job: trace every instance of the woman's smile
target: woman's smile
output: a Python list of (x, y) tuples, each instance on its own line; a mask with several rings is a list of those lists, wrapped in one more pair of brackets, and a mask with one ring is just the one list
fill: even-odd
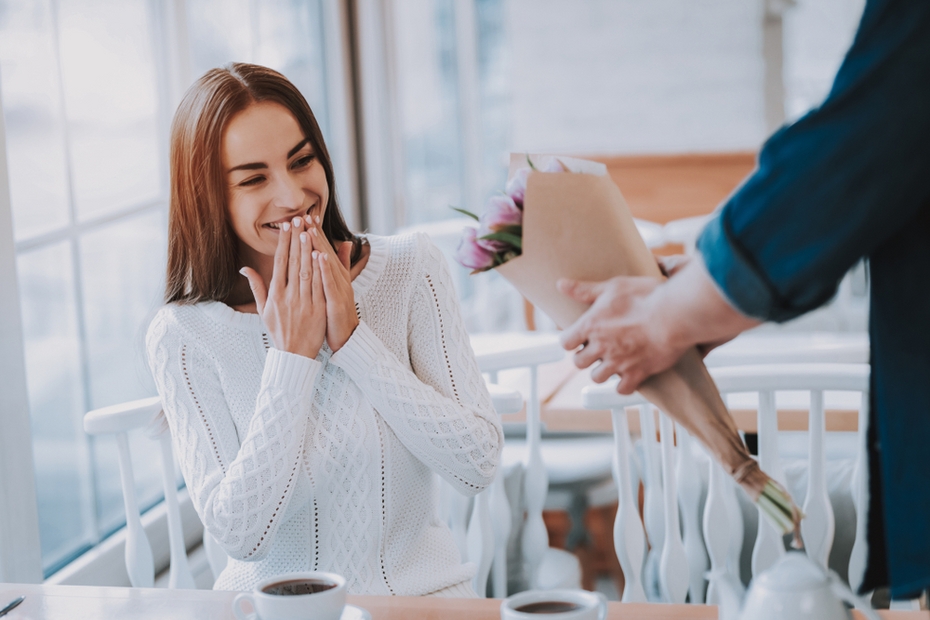
[(227, 173), (230, 221), (239, 242), (245, 264), (260, 270), (272, 262), (279, 234), (284, 224), (299, 216), (314, 215), (322, 220), (329, 197), (329, 189), (324, 168), (293, 114), (281, 104), (267, 101), (253, 104), (232, 118), (224, 132), (222, 145), (223, 165)]

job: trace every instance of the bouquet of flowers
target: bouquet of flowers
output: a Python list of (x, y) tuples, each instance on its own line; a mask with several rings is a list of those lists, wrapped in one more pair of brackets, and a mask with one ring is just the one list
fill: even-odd
[[(513, 284), (529, 301), (552, 318), (559, 327), (567, 328), (585, 312), (588, 306), (560, 294), (555, 286), (559, 278), (600, 281), (620, 275), (663, 277), (654, 258), (640, 236), (628, 208), (617, 186), (611, 181), (603, 164), (565, 157), (512, 155), (509, 181), (503, 194), (492, 197), (481, 216), (459, 210), (478, 221), (478, 227), (466, 228), (456, 255), (457, 261), (474, 273), (495, 269)], [(749, 453), (696, 348), (684, 354), (675, 366), (644, 381), (638, 391), (700, 440), (767, 515), (782, 534), (794, 531), (796, 544), (800, 544), (799, 525), (802, 514), (785, 489), (763, 471)]]

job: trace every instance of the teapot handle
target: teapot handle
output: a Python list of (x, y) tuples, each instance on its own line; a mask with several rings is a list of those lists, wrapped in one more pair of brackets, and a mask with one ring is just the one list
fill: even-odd
[(832, 591), (843, 601), (850, 604), (867, 618), (867, 620), (882, 620), (877, 612), (868, 604), (859, 597), (846, 585), (835, 571), (829, 569), (828, 576)]

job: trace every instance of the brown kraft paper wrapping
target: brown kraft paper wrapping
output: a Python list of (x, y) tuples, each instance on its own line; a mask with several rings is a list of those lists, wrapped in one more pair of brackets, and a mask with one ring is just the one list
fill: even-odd
[[(522, 255), (495, 268), (533, 304), (548, 315), (561, 328), (568, 328), (589, 307), (557, 292), (556, 283), (559, 278), (593, 281), (602, 281), (619, 275), (663, 277), (653, 256), (639, 234), (621, 192), (608, 176), (570, 172), (560, 173), (534, 172), (528, 176), (524, 202)], [(697, 350), (692, 348), (671, 368), (644, 381), (638, 388), (642, 395), (668, 414), (705, 445), (756, 502), (770, 477), (761, 471), (741, 440), (736, 427)], [(526, 154), (512, 156), (511, 173), (526, 162)]]

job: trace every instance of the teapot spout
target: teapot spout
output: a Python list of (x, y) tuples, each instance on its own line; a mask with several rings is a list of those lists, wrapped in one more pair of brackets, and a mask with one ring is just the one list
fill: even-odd
[(743, 601), (745, 596), (745, 589), (740, 581), (727, 570), (720, 570), (707, 573), (706, 578), (713, 583), (718, 595), (719, 602), (718, 607), (718, 620), (739, 620)]

